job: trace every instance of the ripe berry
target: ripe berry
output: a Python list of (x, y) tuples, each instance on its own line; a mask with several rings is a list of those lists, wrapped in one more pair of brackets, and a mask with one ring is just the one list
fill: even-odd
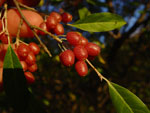
[(84, 46), (80, 45), (79, 45), (75, 46), (75, 47), (73, 51), (75, 55), (75, 57), (79, 60), (84, 60), (88, 57), (88, 53), (86, 49), (85, 50)]
[(28, 67), (28, 69), (30, 72), (34, 72), (38, 70), (36, 69), (38, 68), (36, 63)]
[[(39, 27), (44, 30), (47, 31), (48, 31), (47, 26), (45, 22), (41, 23)], [(38, 29), (38, 33), (41, 35), (45, 35), (45, 33), (43, 31), (39, 30)]]
[(27, 57), (30, 50), (28, 46), (25, 44), (22, 43), (18, 46), (17, 51), (17, 52), (19, 56), (20, 57), (24, 59)]
[(2, 20), (0, 18), (0, 33), (2, 29)]
[(20, 61), (21, 64), (24, 72), (25, 71), (29, 68), (28, 67), (25, 61)]
[(89, 43), (84, 47), (87, 49), (88, 53), (88, 55), (93, 56), (97, 56), (100, 52), (100, 47), (96, 44), (89, 42), (91, 43)]
[(66, 13), (64, 13), (60, 16), (62, 16), (62, 22), (67, 23), (71, 21), (72, 21), (72, 15), (68, 13), (64, 12)]
[[(8, 44), (8, 36), (7, 35), (3, 33), (4, 34), (0, 35), (0, 40), (1, 40), (3, 44)], [(12, 42), (12, 37), (10, 37), (10, 42)]]
[(71, 45), (75, 46), (80, 44), (80, 41), (81, 37), (78, 32), (68, 32), (66, 36), (67, 40)]
[(63, 35), (64, 33), (64, 28), (62, 24), (58, 23), (54, 29), (55, 34), (59, 35)]
[(81, 43), (79, 44), (84, 46), (88, 44), (88, 41), (85, 37), (81, 36), (80, 42)]
[(61, 63), (66, 66), (72, 66), (73, 65), (75, 61), (75, 57), (73, 52), (71, 50), (67, 50), (63, 52), (59, 55), (59, 56)]
[(31, 72), (25, 72), (24, 74), (26, 78), (28, 84), (31, 84), (35, 82), (35, 78)]
[(47, 19), (46, 25), (47, 25), (48, 30), (54, 29), (58, 23), (57, 19), (55, 17), (51, 16), (50, 15)]
[(32, 65), (35, 64), (36, 60), (35, 55), (34, 56), (33, 52), (29, 52), (27, 58), (26, 57), (25, 61), (28, 65)]
[(84, 76), (88, 73), (88, 69), (87, 64), (83, 61), (77, 61), (75, 65), (75, 68), (77, 72), (80, 76)]
[(29, 43), (29, 47), (30, 49), (34, 54), (35, 55), (39, 54), (40, 50), (39, 46), (35, 43), (34, 42), (30, 42), (32, 43)]
[(61, 23), (62, 18), (60, 14), (56, 12), (51, 12), (49, 16), (52, 16), (56, 18), (59, 24), (60, 21)]

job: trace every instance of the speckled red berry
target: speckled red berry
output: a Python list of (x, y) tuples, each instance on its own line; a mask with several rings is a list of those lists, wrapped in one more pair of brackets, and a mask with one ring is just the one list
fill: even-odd
[(62, 18), (60, 14), (56, 12), (52, 12), (51, 11), (50, 16), (52, 16), (56, 18), (58, 22), (61, 22)]
[(72, 21), (72, 15), (68, 13), (64, 12), (61, 16), (62, 16), (62, 22), (67, 23)]
[(85, 50), (84, 46), (80, 45), (79, 45), (75, 46), (75, 48), (73, 50), (74, 53), (76, 58), (79, 60), (84, 60), (88, 57), (88, 53), (86, 49)]
[(88, 41), (85, 37), (81, 36), (80, 42), (81, 43), (79, 44), (84, 46), (88, 44)]
[(36, 63), (28, 67), (28, 69), (30, 72), (34, 72), (37, 71), (38, 68)]
[(63, 35), (64, 33), (64, 28), (62, 24), (58, 23), (54, 29), (54, 33), (57, 35)]
[(17, 51), (17, 52), (19, 56), (20, 57), (24, 59), (27, 57), (30, 50), (28, 46), (28, 45), (22, 43), (18, 46)]
[(58, 23), (57, 19), (55, 17), (51, 16), (50, 15), (47, 19), (46, 25), (47, 25), (48, 30), (54, 29)]
[(25, 61), (28, 65), (32, 65), (35, 64), (36, 60), (36, 58), (34, 54), (32, 53), (34, 52), (29, 52), (27, 58), (26, 57)]
[(30, 72), (25, 72), (24, 74), (26, 78), (28, 84), (31, 84), (35, 82), (35, 79), (34, 75)]
[(20, 61), (21, 64), (24, 72), (25, 71), (28, 69), (27, 63), (24, 61)]
[(88, 53), (88, 55), (93, 56), (97, 56), (100, 52), (100, 47), (96, 44), (90, 42), (84, 47), (87, 49)]
[(80, 76), (86, 76), (88, 72), (88, 68), (86, 63), (83, 61), (77, 61), (75, 65), (75, 68), (77, 72)]
[(69, 50), (65, 50), (67, 51), (62, 52), (59, 56), (61, 63), (66, 66), (72, 66), (73, 65), (75, 61), (75, 57), (73, 51)]
[[(0, 35), (0, 39), (3, 44), (8, 44), (8, 36), (7, 35), (3, 33), (4, 34)], [(12, 42), (12, 37), (10, 35), (10, 42)]]
[(29, 43), (29, 47), (32, 52), (36, 55), (39, 54), (40, 50), (39, 46), (35, 43), (34, 42), (30, 42), (32, 43)]
[[(45, 22), (41, 23), (39, 27), (44, 30), (47, 31), (48, 31), (47, 26)], [(45, 32), (41, 31), (42, 30), (38, 30), (38, 33), (41, 35), (45, 35)]]
[(80, 44), (80, 41), (81, 37), (79, 33), (77, 32), (68, 32), (66, 36), (67, 40), (71, 45), (75, 46)]

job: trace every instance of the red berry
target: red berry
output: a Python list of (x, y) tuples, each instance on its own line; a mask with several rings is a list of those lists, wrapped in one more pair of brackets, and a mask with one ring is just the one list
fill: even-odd
[(38, 68), (36, 63), (28, 67), (28, 69), (30, 72), (34, 72), (38, 70), (36, 69)]
[(100, 52), (100, 47), (96, 44), (89, 42), (91, 43), (89, 43), (84, 47), (87, 49), (88, 53), (88, 55), (93, 56), (97, 56)]
[(59, 35), (63, 35), (64, 33), (64, 28), (62, 24), (58, 23), (54, 29), (55, 34)]
[[(45, 22), (41, 23), (39, 27), (44, 30), (47, 31), (48, 31), (47, 26)], [(43, 31), (39, 30), (38, 31), (40, 35), (45, 35), (45, 33)]]
[(28, 67), (25, 61), (20, 61), (21, 64), (24, 72), (25, 71), (29, 68)]
[(88, 72), (88, 68), (86, 63), (83, 61), (77, 61), (75, 65), (75, 68), (77, 72), (80, 76), (86, 76)]
[(79, 60), (84, 60), (88, 57), (88, 53), (86, 49), (85, 50), (84, 46), (80, 45), (79, 45), (75, 46), (75, 47), (73, 51), (75, 55), (75, 57)]
[(54, 29), (58, 23), (57, 19), (55, 17), (51, 16), (50, 15), (47, 19), (46, 25), (47, 25), (48, 30)]
[(84, 46), (88, 44), (88, 41), (85, 37), (81, 36), (80, 42), (81, 43), (79, 44)]
[(34, 54), (32, 53), (34, 52), (29, 52), (27, 57), (25, 61), (28, 65), (32, 65), (35, 64), (36, 60), (36, 58)]
[(25, 44), (22, 43), (18, 46), (17, 51), (17, 52), (19, 56), (20, 57), (24, 59), (27, 57), (30, 50), (28, 46)]
[[(3, 44), (8, 44), (8, 36), (7, 35), (3, 33), (4, 34), (0, 35), (0, 40), (1, 40)], [(10, 37), (10, 42), (12, 42), (12, 37)]]
[(0, 18), (0, 33), (2, 29), (2, 20)]
[(67, 40), (71, 45), (75, 46), (80, 44), (80, 41), (81, 37), (78, 32), (68, 32), (66, 36)]
[(29, 43), (29, 47), (30, 49), (34, 54), (35, 55), (39, 54), (40, 50), (39, 46), (35, 43), (34, 42), (30, 42), (32, 43)]
[(25, 72), (24, 74), (26, 78), (28, 84), (31, 84), (35, 82), (35, 78), (31, 72)]
[(75, 57), (73, 52), (71, 50), (67, 50), (63, 52), (59, 55), (59, 56), (61, 63), (66, 66), (72, 66), (73, 65), (75, 61)]
[(0, 68), (4, 67), (3, 66), (3, 62), (0, 58)]
[(62, 18), (60, 14), (56, 12), (51, 12), (49, 16), (52, 16), (56, 18), (58, 22), (61, 22)]
[(71, 21), (72, 21), (72, 15), (68, 13), (64, 12), (66, 13), (64, 13), (60, 16), (62, 16), (62, 22), (67, 23)]

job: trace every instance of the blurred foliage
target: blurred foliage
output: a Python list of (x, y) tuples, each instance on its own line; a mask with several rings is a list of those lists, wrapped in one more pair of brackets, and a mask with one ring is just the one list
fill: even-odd
[[(65, 35), (68, 31), (75, 30), (81, 32), (89, 41), (94, 42), (100, 45), (101, 49), (101, 55), (94, 60), (92, 62), (104, 76), (110, 80), (123, 86), (127, 88), (134, 93), (150, 108), (150, 36), (150, 23), (149, 19), (144, 23), (146, 19), (150, 17), (149, 11), (150, 9), (148, 5), (149, 0), (127, 0), (125, 1), (115, 0), (53, 0), (45, 0), (44, 5), (36, 8), (39, 11), (48, 14), (52, 11), (65, 11), (70, 13), (73, 15), (73, 19), (72, 23), (79, 19), (79, 11), (84, 8), (87, 8), (91, 13), (104, 12), (110, 12), (115, 13), (121, 15), (125, 19), (127, 23), (124, 27), (119, 30), (115, 30), (111, 32), (92, 33), (86, 32), (64, 25), (65, 29)], [(89, 67), (89, 72), (87, 76), (83, 78), (79, 77), (75, 71), (74, 67), (68, 68), (62, 65), (59, 60), (59, 56), (58, 56), (61, 51), (58, 46), (56, 41), (53, 40), (49, 37), (45, 36), (40, 38), (47, 46), (54, 56), (51, 59), (42, 49), (40, 54), (37, 56), (37, 60), (39, 69), (35, 74), (36, 79), (36, 83), (31, 86), (30, 85), (30, 89), (35, 96), (42, 101), (48, 113), (116, 113), (109, 96), (107, 84), (103, 81), (101, 82), (94, 71)], [(5, 100), (5, 94), (0, 92), (0, 113), (11, 113), (14, 111), (9, 106)], [(24, 41), (28, 42), (34, 40), (27, 39)], [(144, 20), (140, 22), (139, 18)], [(141, 15), (144, 18), (140, 18)], [(113, 48), (116, 46), (115, 50)]]

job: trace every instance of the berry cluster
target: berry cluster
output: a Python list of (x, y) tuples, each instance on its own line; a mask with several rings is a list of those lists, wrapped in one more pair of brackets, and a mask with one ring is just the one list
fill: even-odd
[[(77, 73), (81, 76), (85, 76), (88, 72), (88, 68), (86, 63), (85, 62), (85, 61), (88, 57), (89, 59), (93, 58), (99, 54), (100, 52), (100, 47), (97, 45), (93, 43), (89, 42), (88, 41), (88, 40), (79, 33), (77, 32), (68, 32), (66, 36), (67, 40), (70, 44), (71, 45), (73, 46), (73, 51), (69, 49), (64, 51), (59, 55), (60, 59), (60, 61), (61, 61), (63, 65), (68, 66), (72, 66), (74, 64), (75, 62), (75, 69), (76, 69)], [(75, 57), (77, 59), (76, 64), (75, 61)]]
[[(51, 12), (47, 18), (46, 22), (41, 23), (39, 27), (44, 30), (47, 31), (48, 31), (54, 34), (59, 35), (63, 35), (64, 33), (64, 28), (62, 24), (60, 22), (68, 23), (69, 22), (72, 20), (72, 15), (71, 15), (68, 13), (64, 12), (64, 13), (60, 15), (59, 13), (55, 12)], [(45, 33), (41, 31), (39, 31), (39, 34), (44, 35), (45, 35)]]
[[(35, 79), (32, 73), (33, 72), (35, 72), (37, 70), (36, 57), (35, 57), (38, 53), (39, 55), (40, 50), (39, 46), (36, 43), (32, 42), (27, 45), (23, 43), (21, 43), (17, 46), (13, 44), (11, 44), (11, 45), (14, 50), (14, 51), (19, 59), (23, 69), (24, 73), (25, 76), (28, 84), (30, 84), (34, 83)], [(2, 83), (3, 63), (4, 59), (8, 46), (8, 44), (1, 44), (0, 47), (0, 78), (1, 76), (0, 82), (0, 86)]]

